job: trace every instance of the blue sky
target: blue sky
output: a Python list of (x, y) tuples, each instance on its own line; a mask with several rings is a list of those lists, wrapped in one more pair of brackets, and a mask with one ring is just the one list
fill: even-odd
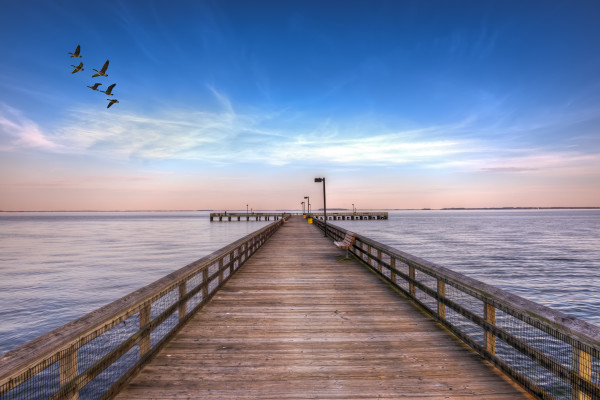
[[(600, 23), (600, 3), (595, 1), (186, 1), (113, 1), (100, 6), (89, 1), (5, 1), (0, 18), (0, 189), (0, 210), (242, 209), (249, 202), (255, 209), (296, 208), (307, 194), (318, 200), (321, 187), (313, 182), (315, 176), (327, 176), (329, 207), (391, 208), (521, 206), (600, 206)], [(120, 102), (107, 109), (107, 96), (85, 87), (95, 82), (117, 85), (112, 93)], [(90, 77), (108, 58), (108, 77)], [(68, 57), (79, 43), (82, 59)], [(84, 61), (84, 71), (70, 73), (79, 61)]]

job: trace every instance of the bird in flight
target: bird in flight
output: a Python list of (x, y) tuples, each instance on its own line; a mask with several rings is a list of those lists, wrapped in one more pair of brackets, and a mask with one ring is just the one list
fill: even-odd
[(106, 71), (108, 67), (109, 63), (109, 60), (107, 60), (103, 66), (100, 71), (99, 71), (95, 69), (92, 70), (96, 71), (96, 74), (92, 75), (92, 77), (102, 76), (107, 77)]
[(91, 90), (99, 91), (98, 88), (99, 85), (103, 85), (100, 83), (96, 83), (92, 86), (88, 86), (86, 87), (93, 89)]
[(74, 53), (68, 52), (70, 53), (67, 53), (72, 55), (69, 57), (74, 57), (81, 58), (80, 51), (80, 45), (77, 45), (76, 49)]
[(72, 72), (73, 73), (75, 73), (79, 71), (83, 71), (84, 70), (83, 67), (83, 62), (79, 62), (81, 63), (77, 66), (73, 65), (70, 65), (75, 68)]
[(112, 97), (113, 93), (112, 95), (112, 90), (116, 84), (115, 82), (115, 84), (111, 84), (106, 90), (107, 91), (99, 91), (101, 92), (106, 94), (107, 95), (111, 95)]
[(106, 99), (109, 101), (109, 105), (108, 103), (107, 108), (110, 108), (113, 104), (118, 103), (120, 102), (116, 99)]

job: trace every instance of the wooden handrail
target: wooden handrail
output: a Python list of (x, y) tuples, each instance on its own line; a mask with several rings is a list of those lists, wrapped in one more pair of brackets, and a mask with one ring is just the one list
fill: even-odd
[[(502, 341), (540, 366), (550, 375), (557, 377), (571, 387), (572, 399), (600, 398), (600, 328), (585, 321), (526, 299), (436, 264), (404, 252), (361, 235), (357, 233), (355, 243), (351, 251), (367, 266), (410, 298), (480, 354), (494, 363), (540, 398), (560, 397), (528, 377), (528, 373), (513, 365), (513, 360), (499, 354), (496, 339)], [(513, 318), (536, 336), (541, 335), (537, 331), (543, 332), (572, 352), (571, 366), (566, 366), (551, 350), (538, 348), (530, 340), (506, 329), (498, 322)], [(483, 343), (464, 327), (448, 319), (449, 310), (463, 317), (483, 329)], [(328, 223), (327, 232), (335, 240), (342, 239), (348, 230)], [(472, 311), (472, 300), (480, 302), (480, 312)], [(315, 225), (323, 229), (323, 221), (314, 220)], [(462, 295), (452, 298), (450, 291), (457, 291)], [(504, 313), (501, 319), (497, 316), (497, 309)], [(465, 294), (470, 300), (462, 300)], [(427, 296), (431, 301), (424, 300), (423, 296)]]
[[(139, 360), (134, 369), (152, 353), (157, 350), (157, 346), (150, 343), (150, 333), (171, 315), (178, 311), (179, 321), (168, 334), (173, 333), (218, 290), (221, 285), (283, 224), (284, 220), (280, 219), (152, 283), (82, 317), (68, 323), (25, 344), (0, 356), (0, 396), (11, 391), (56, 363), (60, 362), (60, 389), (50, 396), (77, 398), (77, 392), (103, 370), (107, 368), (106, 360), (116, 360), (135, 344), (140, 343)], [(103, 361), (99, 360), (85, 371), (80, 371), (77, 365), (77, 350), (133, 316), (138, 316), (140, 327), (137, 331), (108, 354), (99, 356)], [(151, 317), (151, 305), (171, 292), (177, 293), (177, 300), (158, 316)], [(187, 303), (192, 297), (201, 293), (202, 301), (192, 310), (188, 310)], [(189, 289), (187, 283), (191, 278), (201, 278), (201, 284)], [(217, 286), (210, 290), (209, 285), (217, 281)], [(209, 274), (209, 269), (216, 266), (217, 271)], [(126, 375), (119, 378), (120, 383), (126, 379)], [(106, 393), (114, 389), (106, 388)]]

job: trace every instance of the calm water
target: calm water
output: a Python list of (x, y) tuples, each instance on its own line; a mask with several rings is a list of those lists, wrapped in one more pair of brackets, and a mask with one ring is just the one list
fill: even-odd
[[(209, 223), (208, 213), (197, 212), (125, 213), (0, 213), (0, 354), (125, 295), (263, 226), (266, 222), (241, 222)], [(600, 325), (600, 210), (544, 210), (540, 211), (407, 211), (391, 212), (388, 221), (335, 221), (335, 223), (412, 254), (440, 264), (525, 297)]]
[(558, 210), (454, 211), (408, 211), (390, 212), (390, 219), (386, 221), (331, 221), (335, 224), (424, 259), (431, 261), (526, 298), (600, 325), (600, 210)]
[(0, 354), (7, 351), (148, 284), (266, 225), (265, 221), (210, 223), (207, 212), (123, 212), (119, 213), (0, 213)]

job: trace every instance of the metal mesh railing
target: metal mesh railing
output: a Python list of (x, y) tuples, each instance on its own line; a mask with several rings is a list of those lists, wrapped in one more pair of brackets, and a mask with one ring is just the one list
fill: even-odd
[[(379, 274), (451, 331), (460, 339), (507, 374), (537, 397), (543, 399), (570, 399), (585, 400), (600, 399), (600, 327), (525, 299), (362, 236), (358, 234), (351, 252), (371, 269)], [(347, 230), (328, 223), (327, 234), (335, 240), (342, 240)], [(316, 225), (323, 230), (323, 221), (315, 220)]]
[(229, 277), (282, 225), (284, 220), (277, 221), (147, 286), (87, 315), (0, 356), (0, 400), (65, 399), (104, 399), (113, 397), (128, 379), (201, 307), (206, 303)]

